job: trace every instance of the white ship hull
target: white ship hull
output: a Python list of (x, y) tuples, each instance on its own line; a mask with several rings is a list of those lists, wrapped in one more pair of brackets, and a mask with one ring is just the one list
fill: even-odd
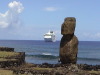
[(56, 41), (54, 32), (49, 32), (44, 35), (44, 40), (47, 42), (55, 42)]
[(43, 39), (47, 42), (55, 42), (56, 41), (55, 38), (45, 38)]

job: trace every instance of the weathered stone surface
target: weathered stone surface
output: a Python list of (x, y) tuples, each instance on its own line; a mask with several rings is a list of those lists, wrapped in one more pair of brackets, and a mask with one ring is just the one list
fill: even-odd
[(69, 18), (65, 18), (65, 20), (63, 24), (62, 25), (61, 29), (61, 33), (63, 36), (60, 43), (60, 51), (59, 56), (60, 54), (60, 60), (62, 64), (72, 63), (75, 64), (77, 60), (78, 45), (78, 40), (76, 36), (74, 34), (76, 23), (76, 19), (73, 17), (67, 17)]
[(24, 63), (25, 63), (25, 52), (10, 52), (4, 51), (0, 51), (0, 68), (10, 67), (14, 66), (18, 66)]
[(9, 52), (14, 51), (14, 48), (2, 47), (0, 47), (0, 51), (8, 51)]
[(63, 36), (60, 43), (60, 60), (62, 63), (63, 64), (70, 63), (74, 63), (75, 64), (77, 60), (78, 44), (78, 40), (76, 36), (74, 35), (68, 35), (70, 34)]
[(76, 23), (76, 19), (73, 17), (67, 17), (69, 18), (65, 18), (64, 22), (61, 27), (61, 34), (64, 35), (69, 34), (73, 34), (75, 30)]

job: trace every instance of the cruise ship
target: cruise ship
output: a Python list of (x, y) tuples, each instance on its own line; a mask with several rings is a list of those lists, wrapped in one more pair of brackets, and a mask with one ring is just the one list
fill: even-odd
[(48, 33), (44, 34), (44, 40), (47, 42), (55, 42), (56, 41), (55, 34), (53, 31), (49, 31)]

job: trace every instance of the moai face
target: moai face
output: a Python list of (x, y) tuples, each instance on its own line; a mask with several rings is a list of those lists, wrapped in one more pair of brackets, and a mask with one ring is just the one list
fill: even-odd
[(64, 35), (69, 34), (73, 34), (75, 30), (76, 23), (76, 19), (73, 17), (67, 17), (69, 18), (65, 18), (64, 22), (61, 27), (61, 34)]

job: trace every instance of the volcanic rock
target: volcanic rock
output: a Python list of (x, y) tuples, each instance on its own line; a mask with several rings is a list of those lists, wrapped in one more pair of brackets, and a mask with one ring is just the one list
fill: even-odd
[(62, 36), (63, 35), (61, 39), (60, 46), (60, 60), (62, 64), (72, 63), (75, 64), (77, 60), (78, 45), (78, 40), (76, 36), (74, 34), (76, 23), (76, 19), (72, 17), (67, 17), (69, 18), (65, 18), (65, 20), (63, 24), (62, 23), (61, 32)]

